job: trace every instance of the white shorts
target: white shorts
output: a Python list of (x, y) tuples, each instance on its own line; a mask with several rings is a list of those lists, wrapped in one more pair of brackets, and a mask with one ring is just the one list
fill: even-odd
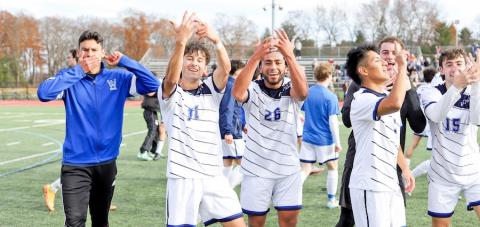
[(330, 161), (337, 160), (339, 157), (339, 153), (335, 151), (335, 146), (334, 144), (325, 146), (321, 146), (312, 144), (305, 142), (303, 142), (301, 147), (300, 154), (299, 153), (300, 162), (307, 163), (313, 163), (318, 162), (319, 164), (323, 164)]
[(404, 202), (400, 189), (394, 192), (383, 192), (359, 189), (355, 188), (350, 188), (350, 194), (355, 223), (356, 227), (378, 226), (393, 227), (399, 227), (406, 226), (406, 220)]
[(227, 179), (222, 175), (210, 178), (198, 179), (169, 178), (167, 182), (166, 209), (167, 226), (173, 225), (176, 226), (180, 225), (185, 226), (189, 225), (196, 226), (199, 216), (206, 226), (218, 222), (226, 222), (244, 217), (236, 194), (229, 184)]
[(228, 144), (224, 141), (226, 140), (222, 140), (223, 158), (224, 159), (241, 159), (244, 153), (245, 147), (245, 141), (242, 139), (234, 139), (232, 144)]
[(273, 203), (274, 208), (279, 211), (296, 210), (300, 210), (302, 207), (302, 184), (300, 172), (283, 178), (275, 179), (255, 177), (245, 175), (242, 182), (241, 193), (240, 197), (243, 213), (250, 215), (261, 216), (266, 215), (269, 211), (270, 205)]
[(447, 218), (452, 216), (457, 203), (460, 192), (464, 191), (464, 196), (467, 202), (467, 209), (472, 210), (474, 206), (480, 206), (480, 179), (474, 184), (465, 186), (461, 186), (452, 184), (437, 182), (430, 181), (428, 188), (428, 215), (439, 218)]

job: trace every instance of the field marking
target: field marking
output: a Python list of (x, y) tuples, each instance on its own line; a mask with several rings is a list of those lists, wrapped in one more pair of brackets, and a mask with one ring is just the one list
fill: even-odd
[(44, 127), (56, 125), (62, 124), (66, 124), (65, 123), (64, 119), (61, 123), (60, 121), (57, 122), (45, 124), (40, 124), (36, 125), (26, 126), (10, 128), (0, 128), (0, 132), (4, 132), (15, 131), (24, 129), (33, 128)]
[(20, 141), (14, 141), (16, 142), (11, 142), (6, 144), (6, 146), (10, 146), (17, 145), (21, 143)]
[(0, 166), (1, 166), (12, 163), (29, 159), (46, 155), (60, 151), (60, 149), (55, 149), (57, 150), (54, 150), (46, 152), (33, 155), (23, 157), (15, 159), (2, 162), (0, 162)]
[[(54, 150), (41, 153), (27, 156), (15, 159), (2, 162), (0, 162), (0, 166), (1, 166), (12, 163), (25, 160), (42, 156), (57, 152), (59, 153), (63, 152), (61, 150), (62, 144), (57, 140), (51, 137), (43, 135), (44, 134), (38, 134), (29, 132), (29, 134), (32, 134), (40, 136), (54, 141), (59, 147), (59, 148)], [(126, 134), (122, 135), (122, 138), (124, 138), (128, 137), (145, 133), (148, 130), (141, 130), (143, 131), (139, 131)]]
[(120, 146), (121, 147), (123, 147), (127, 145), (125, 143), (121, 143)]
[(54, 143), (52, 142), (48, 142), (41, 145), (43, 146), (47, 146), (54, 145)]

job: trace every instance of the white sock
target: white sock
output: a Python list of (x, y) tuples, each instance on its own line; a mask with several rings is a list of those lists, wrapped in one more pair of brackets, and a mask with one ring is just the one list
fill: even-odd
[(61, 190), (61, 181), (59, 177), (58, 179), (57, 179), (52, 183), (50, 185), (53, 190), (56, 193), (60, 188)]
[(235, 166), (237, 167), (233, 168), (232, 172), (230, 173), (229, 182), (232, 188), (234, 188), (239, 185), (240, 185), (243, 179), (243, 175), (240, 171), (241, 166)]
[(327, 175), (327, 182), (326, 184), (327, 188), (327, 192), (329, 199), (333, 196), (334, 199), (337, 190), (338, 180), (338, 170), (334, 169), (336, 170), (328, 170)]
[(229, 179), (230, 177), (231, 171), (232, 173), (233, 166), (224, 166), (223, 173), (226, 178)]
[(427, 173), (430, 167), (430, 160), (426, 160), (424, 161), (418, 165), (413, 169), (412, 174), (415, 178), (419, 176), (423, 175)]
[(164, 140), (158, 140), (157, 143), (156, 153), (158, 154), (162, 154), (162, 152), (164, 144)]

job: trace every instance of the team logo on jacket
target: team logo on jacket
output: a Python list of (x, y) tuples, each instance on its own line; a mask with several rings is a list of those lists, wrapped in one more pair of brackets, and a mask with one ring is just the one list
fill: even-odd
[(107, 80), (108, 86), (109, 84), (110, 91), (117, 90), (116, 83), (116, 79), (112, 79), (114, 80)]

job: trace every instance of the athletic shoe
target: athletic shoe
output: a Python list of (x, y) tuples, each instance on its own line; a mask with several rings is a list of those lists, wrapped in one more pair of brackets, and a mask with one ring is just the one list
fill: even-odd
[(160, 153), (149, 153), (150, 157), (151, 156), (153, 160), (157, 160), (161, 158), (164, 158), (164, 155)]
[(148, 153), (150, 152), (140, 152), (137, 154), (137, 158), (140, 160), (147, 161), (152, 161), (153, 159)]
[(50, 184), (47, 184), (43, 186), (43, 193), (45, 205), (46, 205), (48, 210), (50, 211), (54, 211), (56, 209), (54, 208), (55, 194), (56, 194), (51, 187)]
[(333, 200), (328, 200), (326, 207), (327, 205), (327, 208), (332, 209), (339, 207), (339, 202), (335, 199), (331, 199)]
[(110, 211), (114, 211), (117, 210), (117, 206), (112, 204), (111, 204), (109, 209)]

